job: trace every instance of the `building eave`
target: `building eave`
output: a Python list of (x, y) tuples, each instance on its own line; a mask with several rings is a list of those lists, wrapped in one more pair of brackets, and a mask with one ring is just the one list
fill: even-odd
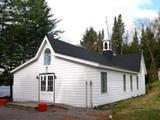
[(39, 49), (38, 50), (38, 51), (35, 56), (35, 57), (26, 62), (18, 67), (12, 70), (11, 73), (14, 73), (19, 70), (31, 63), (37, 60), (40, 55), (41, 51), (42, 51), (46, 41), (52, 49), (53, 53), (55, 56), (56, 57), (69, 60), (72, 61), (84, 64), (92, 66), (99, 68), (114, 70), (128, 73), (136, 74), (140, 73), (139, 72), (128, 70), (121, 68), (114, 67), (100, 64), (95, 62), (89, 61), (82, 59), (69, 56), (61, 54), (54, 52), (54, 50), (49, 41), (47, 37), (45, 35), (45, 38), (43, 40), (42, 44), (41, 44)]

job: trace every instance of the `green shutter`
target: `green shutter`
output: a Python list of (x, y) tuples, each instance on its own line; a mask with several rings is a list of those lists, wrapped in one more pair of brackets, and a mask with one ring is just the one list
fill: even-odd
[(101, 72), (101, 91), (102, 93), (107, 92), (107, 73), (105, 72)]
[(126, 75), (123, 75), (123, 90), (126, 91)]
[(133, 90), (133, 85), (132, 74), (130, 77), (130, 86), (132, 92)]
[(139, 90), (139, 81), (138, 76), (136, 76), (137, 84), (137, 90)]
[(103, 75), (102, 71), (101, 74), (101, 91), (103, 94), (104, 90), (104, 88), (103, 90), (104, 86)]

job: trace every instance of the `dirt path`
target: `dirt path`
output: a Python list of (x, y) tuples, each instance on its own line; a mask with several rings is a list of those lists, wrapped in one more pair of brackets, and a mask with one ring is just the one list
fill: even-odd
[(21, 110), (15, 108), (1, 107), (0, 108), (0, 119), (3, 120), (108, 120), (107, 117), (108, 119), (109, 112), (103, 112), (95, 110), (90, 109), (74, 108), (66, 111), (54, 112), (39, 112), (35, 111)]

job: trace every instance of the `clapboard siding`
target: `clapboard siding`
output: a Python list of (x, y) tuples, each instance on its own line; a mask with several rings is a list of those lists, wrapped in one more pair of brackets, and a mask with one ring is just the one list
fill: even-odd
[[(98, 68), (83, 64), (75, 62), (65, 59), (59, 58), (54, 56), (54, 51), (52, 50), (51, 53), (51, 65), (48, 65), (48, 72), (54, 72), (57, 78), (55, 81), (55, 102), (58, 103), (62, 103), (75, 106), (81, 107), (85, 107), (86, 105), (86, 80), (88, 83), (88, 97), (87, 102), (89, 107), (90, 105), (90, 93), (89, 82), (92, 81), (93, 83), (93, 89), (92, 87), (93, 93), (92, 98), (93, 102), (93, 106), (96, 106), (104, 104), (109, 103), (128, 98), (143, 94), (145, 94), (145, 90), (144, 73), (143, 68), (144, 64), (142, 61), (141, 65), (142, 67), (140, 73), (138, 73), (139, 79), (139, 90), (137, 90), (136, 85), (136, 78), (137, 74), (131, 74), (118, 71), (108, 70), (110, 69), (104, 69)], [(45, 73), (46, 71), (46, 66), (44, 66), (44, 52), (45, 48), (49, 48), (51, 49), (50, 45), (46, 43), (38, 59), (32, 63), (24, 67), (20, 70), (14, 73), (14, 77), (13, 96), (14, 101), (28, 101), (26, 100), (33, 101), (38, 101), (38, 80), (35, 76), (39, 76), (40, 73)], [(101, 93), (101, 72), (107, 72), (108, 88), (107, 93)], [(123, 91), (123, 74), (127, 75), (126, 76), (126, 91)], [(133, 91), (130, 90), (130, 75), (134, 76), (133, 77)]]
[(13, 93), (13, 98), (15, 101), (20, 100), (30, 100), (37, 101), (38, 97), (38, 80), (36, 78), (36, 74), (37, 76), (38, 72), (36, 68), (37, 68), (35, 63), (31, 64), (27, 66), (21, 70), (19, 71), (15, 74), (14, 75)]
[[(55, 84), (56, 88), (55, 89), (55, 102), (58, 103), (63, 103), (76, 106), (80, 106), (84, 107), (85, 105), (85, 95), (86, 97), (85, 90), (85, 84), (86, 80), (93, 80), (96, 78), (97, 74), (97, 70), (89, 66), (84, 65), (75, 63), (75, 62), (65, 60), (58, 58), (55, 57), (52, 50), (51, 59), (51, 65), (48, 65), (48, 72), (53, 72), (56, 74), (57, 78)], [(30, 100), (37, 101), (38, 99), (38, 81), (35, 77), (40, 74), (38, 73), (42, 73), (46, 72), (45, 66), (43, 64), (44, 57), (43, 54), (41, 54), (38, 60), (22, 69), (14, 74), (14, 89), (13, 91), (14, 95), (14, 99), (15, 101), (24, 100)], [(45, 48), (46, 48), (50, 46), (46, 45)], [(43, 49), (42, 53), (45, 51)]]
[[(141, 78), (141, 74), (142, 73), (138, 74), (139, 78), (139, 90), (137, 90), (137, 85), (136, 76), (138, 75), (134, 74), (123, 73), (122, 72), (107, 70), (101, 70), (100, 68), (99, 72), (98, 83), (97, 81), (95, 86), (97, 86), (94, 90), (94, 102), (95, 106), (96, 106), (113, 102), (124, 99), (137, 96), (140, 95), (145, 94), (144, 90), (145, 90), (144, 86), (145, 86), (144, 82)], [(107, 72), (107, 78), (108, 86), (107, 93), (101, 93), (101, 87), (100, 72)], [(126, 91), (123, 90), (123, 75), (125, 74), (126, 76)], [(133, 91), (131, 91), (130, 86), (130, 75), (132, 75), (133, 85)], [(141, 87), (142, 86), (144, 87)]]

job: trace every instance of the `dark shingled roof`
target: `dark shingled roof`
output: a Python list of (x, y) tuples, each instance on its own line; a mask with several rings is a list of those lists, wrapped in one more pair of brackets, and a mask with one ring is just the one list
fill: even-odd
[(54, 39), (53, 38), (48, 36), (49, 37), (47, 37), (51, 45), (55, 52), (61, 54), (73, 57), (78, 58), (85, 60), (92, 61), (90, 62), (95, 62), (104, 65), (119, 68), (133, 71), (138, 72), (140, 71), (140, 65), (141, 57), (141, 53), (132, 54), (120, 55), (115, 55), (111, 56), (104, 54), (100, 54), (93, 52), (90, 51), (80, 47), (73, 45), (70, 44), (63, 41), (58, 40)]

